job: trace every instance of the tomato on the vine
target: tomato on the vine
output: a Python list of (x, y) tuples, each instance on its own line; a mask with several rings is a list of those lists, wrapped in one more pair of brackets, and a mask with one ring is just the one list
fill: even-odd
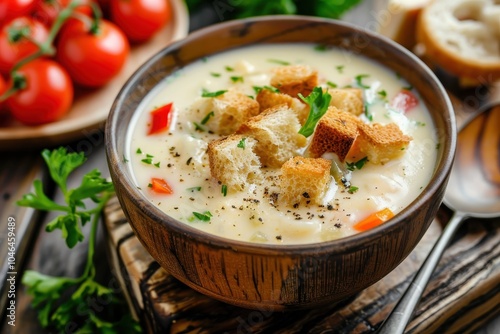
[(5, 23), (15, 18), (22, 16), (29, 15), (35, 7), (37, 0), (0, 0), (0, 26)]
[(57, 45), (57, 53), (56, 58), (67, 70), (74, 82), (87, 87), (98, 87), (104, 85), (120, 72), (126, 62), (130, 48), (127, 40), (124, 34), (111, 22), (101, 19), (95, 33), (83, 22), (79, 20), (71, 22), (62, 30), (59, 41)]
[(73, 88), (71, 80), (64, 68), (54, 61), (49, 59), (38, 58), (20, 67), (15, 78), (11, 78), (9, 85), (20, 85), (20, 89), (14, 94), (8, 98), (6, 102), (9, 109), (14, 118), (23, 123), (29, 125), (37, 125), (52, 122), (59, 119), (68, 112), (71, 106), (73, 98)]
[[(41, 22), (48, 27), (52, 26), (59, 12), (70, 4), (71, 0), (38, 0), (34, 11), (32, 16), (37, 20)], [(80, 0), (80, 4), (75, 8), (75, 13), (83, 14), (83, 15), (91, 17), (92, 13), (92, 9), (90, 5), (93, 0)]]
[(39, 43), (44, 42), (48, 36), (48, 32), (44, 25), (34, 19), (27, 17), (21, 17), (13, 20), (4, 26), (2, 28), (0, 32), (0, 73), (8, 74), (12, 68), (19, 60), (28, 56), (38, 51), (38, 46), (31, 41), (35, 41)]
[(130, 41), (135, 43), (144, 41), (149, 39), (165, 25), (171, 19), (171, 9), (168, 0), (110, 0), (110, 15), (111, 19), (117, 26), (121, 28)]

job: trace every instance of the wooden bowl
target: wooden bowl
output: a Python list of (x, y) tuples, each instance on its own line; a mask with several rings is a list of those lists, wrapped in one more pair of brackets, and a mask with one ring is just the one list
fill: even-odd
[[(122, 89), (114, 103), (106, 127), (106, 144), (109, 167), (120, 203), (133, 229), (148, 252), (172, 275), (195, 290), (219, 300), (242, 307), (270, 310), (285, 310), (314, 307), (343, 300), (359, 292), (388, 274), (406, 257), (419, 241), (435, 216), (442, 199), (452, 163), (456, 144), (456, 131), (454, 113), (446, 92), (431, 71), (415, 56), (389, 40), (357, 27), (332, 20), (291, 16), (275, 16), (233, 21), (203, 29), (166, 48), (149, 60), (133, 75)], [(277, 43), (304, 42), (332, 45), (366, 57), (402, 75), (418, 91), (431, 114), (438, 132), (438, 159), (430, 182), (419, 196), (405, 209), (388, 222), (371, 230), (341, 239), (320, 243), (300, 245), (269, 245), (240, 242), (205, 233), (172, 218), (154, 206), (136, 189), (130, 172), (124, 161), (127, 131), (130, 121), (138, 106), (151, 89), (172, 72), (200, 58), (229, 49), (260, 43)]]

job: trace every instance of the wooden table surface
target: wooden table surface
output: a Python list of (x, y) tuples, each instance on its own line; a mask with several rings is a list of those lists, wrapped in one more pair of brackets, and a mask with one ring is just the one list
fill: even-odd
[[(23, 269), (34, 269), (46, 274), (55, 275), (75, 276), (82, 272), (87, 246), (85, 242), (68, 251), (59, 233), (46, 233), (40, 228), (54, 217), (50, 215), (44, 215), (32, 210), (15, 206), (15, 201), (29, 191), (33, 180), (37, 178), (48, 179), (42, 164), (39, 151), (25, 151), (16, 153), (2, 153), (0, 160), (0, 256), (6, 260), (6, 229), (9, 217), (14, 217), (16, 222), (16, 261), (13, 275), (16, 279), (16, 327), (7, 324), (5, 301), (7, 292), (7, 271), (13, 272), (5, 267), (7, 260), (0, 262), (0, 293), (1, 333), (45, 333), (38, 325), (35, 312), (29, 306), (30, 300), (20, 282)], [(473, 317), (476, 322), (463, 327), (469, 332), (485, 334), (500, 333), (500, 318), (497, 317), (500, 303), (500, 278), (498, 274), (499, 260), (497, 255), (484, 264), (487, 255), (473, 253), (473, 247), (466, 243), (469, 234), (475, 237), (496, 235), (498, 239), (489, 240), (488, 248), (492, 250), (499, 248), (498, 225), (492, 222), (471, 221), (464, 226), (455, 241), (465, 253), (471, 255), (469, 265), (490, 266), (488, 271), (475, 270), (485, 273), (496, 273), (494, 277), (487, 277), (492, 295), (485, 299), (481, 297), (471, 301), (468, 293), (479, 286), (484, 278), (474, 276), (472, 280), (464, 285), (454, 280), (460, 273), (453, 271), (454, 266), (442, 266), (435, 276), (440, 279), (433, 281), (443, 286), (429, 286), (430, 291), (445, 291), (467, 287), (460, 297), (464, 304), (476, 303), (470, 309), (482, 314)], [(89, 159), (85, 166), (72, 175), (69, 181), (70, 186), (79, 184), (82, 175), (95, 168), (99, 168), (105, 176), (109, 175), (106, 164), (102, 132), (96, 130), (92, 141), (82, 133), (82, 139), (72, 143), (68, 143), (69, 147), (79, 147), (83, 140), (92, 144), (86, 146)], [(465, 91), (459, 90), (449, 78), (443, 76), (442, 80), (451, 93), (458, 97), (457, 104), (461, 111), (461, 120), (471, 114), (462, 101), (468, 101), (473, 107), (495, 98), (500, 98), (499, 87)], [(101, 229), (99, 234), (96, 252), (98, 261), (97, 270), (103, 284), (116, 279), (111, 269), (112, 265), (108, 262), (106, 249), (110, 239), (105, 238)], [(442, 314), (438, 311), (445, 308), (447, 300), (438, 295), (423, 301), (423, 308), (416, 315), (416, 319), (422, 319), (441, 317), (449, 317), (449, 314)], [(378, 313), (387, 314), (390, 309), (377, 309), (377, 304), (373, 304), (369, 314), (358, 314), (356, 326), (342, 332), (369, 332), (373, 331), (367, 318), (377, 316)], [(209, 8), (205, 8), (191, 15), (191, 31), (210, 23), (218, 22), (219, 17)], [(340, 321), (348, 319), (348, 313), (325, 316), (324, 310), (310, 310), (311, 319), (329, 324), (332, 329)], [(370, 13), (371, 1), (366, 1), (345, 18), (353, 22), (365, 22)], [(408, 329), (416, 333), (447, 333), (447, 327), (434, 328), (418, 327), (418, 320)], [(224, 305), (219, 308), (243, 318), (247, 325), (252, 314), (247, 311), (236, 308), (228, 308)], [(278, 322), (268, 332), (277, 332), (280, 324), (285, 327), (290, 319), (288, 315), (269, 318)], [(430, 229), (428, 240), (427, 249), (440, 231), (440, 225), (433, 224)], [(361, 309), (358, 296), (347, 304), (342, 306), (346, 309), (357, 310)], [(306, 327), (312, 332), (319, 332), (320, 324), (308, 323), (301, 329), (295, 327), (290, 329), (300, 331)], [(442, 263), (458, 258), (459, 254), (454, 251), (446, 253)], [(191, 307), (200, 307), (213, 304), (204, 297)], [(419, 264), (423, 259), (420, 253), (409, 257), (408, 261)], [(455, 323), (463, 323), (468, 320), (462, 316), (458, 307), (455, 317)], [(398, 286), (397, 294), (401, 294), (410, 277), (405, 277), (402, 284)], [(171, 280), (167, 282), (178, 289), (180, 283)], [(56, 202), (62, 196), (59, 192), (54, 192)], [(389, 275), (396, 276), (402, 274), (398, 269)], [(232, 328), (236, 329), (241, 323), (235, 322)], [(488, 300), (488, 305), (482, 305), (481, 300)], [(447, 285), (448, 282), (454, 282), (459, 285)], [(51, 182), (46, 182), (50, 192)], [(486, 308), (489, 312), (480, 312)], [(213, 317), (214, 313), (207, 313)]]

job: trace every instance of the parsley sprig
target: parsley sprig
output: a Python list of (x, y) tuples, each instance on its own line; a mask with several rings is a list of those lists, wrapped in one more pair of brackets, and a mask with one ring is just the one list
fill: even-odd
[(326, 112), (329, 106), (331, 99), (331, 95), (327, 92), (323, 92), (323, 89), (320, 87), (315, 87), (311, 93), (306, 97), (301, 94), (298, 95), (302, 100), (310, 106), (310, 111), (307, 119), (305, 123), (298, 132), (306, 137), (308, 137), (313, 134), (316, 125), (321, 118)]
[[(68, 153), (64, 147), (52, 151), (44, 150), (42, 156), (46, 163), (52, 179), (61, 190), (64, 196), (64, 204), (56, 203), (44, 193), (42, 182), (38, 180), (34, 181), (34, 192), (23, 196), (16, 204), (45, 211), (56, 211), (62, 213), (46, 226), (46, 231), (51, 232), (59, 228), (68, 247), (72, 248), (79, 242), (83, 241), (84, 237), (81, 229), (86, 223), (91, 222), (91, 228), (88, 245), (87, 261), (83, 274), (78, 278), (48, 276), (32, 270), (25, 271), (22, 281), (27, 287), (27, 292), (33, 296), (32, 305), (37, 311), (40, 324), (45, 328), (51, 328), (59, 332), (66, 331), (68, 323), (79, 324), (78, 331), (82, 333), (141, 333), (140, 327), (127, 311), (124, 303), (117, 291), (101, 284), (95, 280), (96, 272), (94, 261), (94, 257), (97, 229), (100, 216), (107, 202), (114, 194), (113, 184), (102, 177), (100, 172), (95, 169), (84, 175), (81, 184), (76, 188), (68, 189), (67, 183), (69, 175), (86, 161), (84, 153)], [(99, 300), (106, 301), (106, 307), (102, 307), (102, 312), (97, 312), (94, 303)], [(90, 201), (95, 202), (95, 207), (87, 210), (86, 203)]]

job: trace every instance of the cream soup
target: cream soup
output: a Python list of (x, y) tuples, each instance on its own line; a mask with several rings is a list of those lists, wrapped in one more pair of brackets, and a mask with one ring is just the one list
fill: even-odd
[[(136, 185), (152, 203), (169, 215), (195, 228), (224, 237), (243, 241), (279, 244), (296, 244), (322, 242), (358, 233), (352, 226), (371, 214), (387, 208), (396, 214), (411, 203), (428, 183), (433, 173), (437, 154), (437, 139), (432, 119), (422, 102), (405, 113), (393, 108), (391, 102), (405, 87), (410, 90), (409, 84), (394, 73), (360, 56), (336, 49), (329, 49), (307, 44), (285, 44), (253, 46), (229, 51), (206, 58), (189, 65), (168, 77), (153, 90), (141, 104), (131, 123), (127, 139), (128, 153), (125, 158), (135, 178)], [(203, 116), (193, 112), (194, 105), (204, 98), (201, 92), (215, 92), (232, 88), (255, 98), (255, 87), (270, 86), (271, 69), (289, 64), (306, 64), (318, 71), (322, 87), (357, 87), (363, 89), (365, 112), (359, 117), (366, 123), (396, 123), (403, 133), (413, 138), (401, 156), (382, 165), (366, 162), (362, 167), (346, 173), (351, 185), (349, 190), (332, 177), (322, 205), (313, 204), (291, 207), (275, 203), (270, 193), (279, 192), (275, 185), (263, 186), (252, 185), (240, 191), (227, 189), (211, 176), (207, 153), (208, 143), (223, 136), (204, 131)], [(151, 111), (172, 102), (171, 121), (167, 131), (150, 135)], [(157, 194), (151, 188), (151, 178), (165, 179), (172, 190), (172, 194)], [(278, 177), (279, 169), (262, 168), (269, 180)]]

